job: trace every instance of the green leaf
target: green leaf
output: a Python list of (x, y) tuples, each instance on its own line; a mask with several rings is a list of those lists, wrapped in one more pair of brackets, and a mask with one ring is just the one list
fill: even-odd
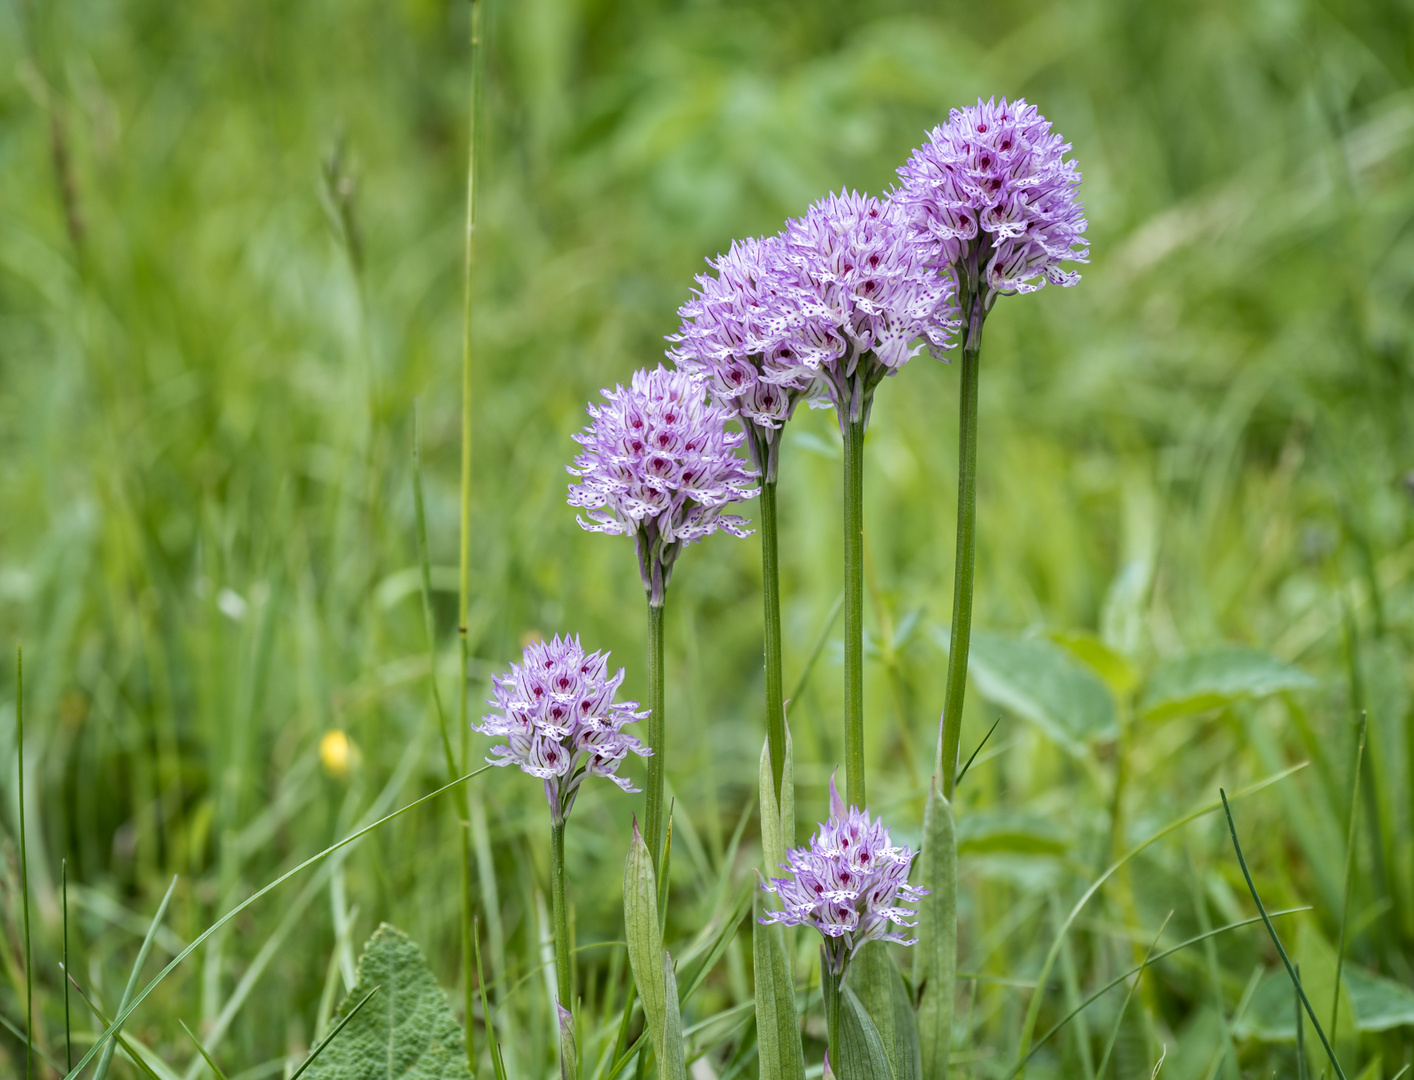
[[(1385, 1031), (1401, 1027), (1414, 1027), (1414, 991), (1394, 980), (1347, 966), (1342, 976), (1342, 1000), (1348, 999), (1356, 1030), (1364, 1033)], [(1239, 1038), (1248, 1038), (1270, 1043), (1295, 1041), (1295, 1023), (1291, 1007), (1291, 984), (1284, 971), (1271, 971), (1264, 976), (1235, 1031)], [(1313, 995), (1312, 1000), (1320, 1016), (1322, 1006)], [(1307, 982), (1305, 965), (1303, 960), (1303, 983)]]
[(1157, 720), (1199, 713), (1240, 700), (1264, 697), (1284, 691), (1311, 689), (1317, 682), (1304, 672), (1265, 653), (1245, 648), (1228, 647), (1189, 655), (1162, 663), (1152, 674), (1141, 698), (1139, 713), (1148, 719)]
[[(805, 1072), (804, 1058), (797, 1020), (793, 977), (784, 941), (783, 927), (775, 925), (762, 925), (764, 891), (757, 887), (753, 903), (753, 969), (760, 1080), (803, 1080)], [(757, 886), (764, 883), (758, 873)]]
[[(648, 1029), (659, 1065), (660, 1080), (685, 1080), (686, 1074), (676, 983), (663, 947), (657, 907), (657, 882), (649, 852), (635, 821), (625, 866), (624, 899), (627, 951)], [(665, 977), (664, 964), (669, 966)]]
[(944, 1080), (947, 1074), (954, 1015), (957, 944), (957, 843), (950, 804), (940, 791), (934, 778), (925, 809), (920, 864), (921, 885), (930, 891), (919, 903), (918, 942), (914, 949), (914, 984), (922, 990), (916, 1020), (920, 1050), (920, 1074), (923, 1080)]
[(565, 1008), (557, 1003), (558, 1016), (560, 1031), (560, 1063), (562, 1080), (577, 1080), (579, 1073), (577, 1042), (573, 1015)]
[(879, 1033), (894, 1080), (918, 1080), (921, 1069), (919, 1040), (912, 1001), (901, 976), (883, 941), (872, 941), (860, 948), (851, 961), (848, 971), (848, 984), (854, 991)]
[(1046, 639), (1015, 639), (983, 632), (973, 632), (969, 657), (969, 674), (984, 697), (1040, 728), (1073, 754), (1082, 752), (1087, 742), (1114, 737), (1118, 733), (1114, 701), (1104, 682), (1063, 648)]
[(840, 1061), (836, 1069), (837, 1075), (845, 1080), (895, 1080), (881, 1035), (854, 991), (847, 985), (841, 989), (839, 1044)]
[(769, 742), (764, 744), (760, 761), (759, 781), (763, 854), (766, 877), (777, 876), (786, 860), (786, 853), (794, 844), (794, 808), (793, 757), (791, 737), (787, 726), (780, 802), (778, 807), (775, 795), (769, 753)]
[[(414, 941), (397, 928), (383, 923), (369, 940), (360, 959), (355, 984), (336, 1013), (336, 1021), (359, 1009), (306, 1073), (310, 1080), (460, 1080), (471, 1077), (466, 1064), (463, 1037), (444, 995)], [(382, 990), (367, 1008), (358, 1008), (376, 987)]]

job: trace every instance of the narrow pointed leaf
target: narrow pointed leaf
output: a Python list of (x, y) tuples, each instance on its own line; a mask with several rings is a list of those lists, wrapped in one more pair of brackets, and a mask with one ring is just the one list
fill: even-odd
[(921, 1080), (944, 1080), (947, 1074), (953, 1023), (957, 946), (957, 849), (953, 816), (949, 802), (941, 793), (934, 779), (926, 806), (920, 863), (922, 887), (930, 891), (919, 903), (918, 943), (914, 948), (914, 984), (922, 990), (916, 1019), (921, 1063)]
[(627, 948), (649, 1035), (653, 1043), (661, 1080), (685, 1080), (686, 1070), (682, 1041), (682, 1030), (676, 983), (663, 948), (657, 906), (657, 883), (648, 849), (635, 823), (625, 866), (624, 899)]
[(687, 1080), (687, 1070), (679, 999), (671, 955), (664, 951), (662, 957), (666, 1004), (665, 1021), (662, 1045), (654, 1047), (659, 1063), (659, 1080)]
[(560, 1045), (560, 1064), (562, 1080), (578, 1080), (578, 1052), (573, 1015), (561, 1005), (557, 1004), (558, 1016), (561, 1040)]
[(785, 745), (785, 754), (780, 801), (776, 801), (769, 754), (769, 744), (764, 744), (760, 761), (760, 798), (764, 872), (767, 878), (778, 876), (786, 859), (786, 853), (794, 844), (794, 794), (792, 741), (787, 727)]
[[(804, 1059), (797, 1019), (794, 984), (781, 926), (760, 924), (764, 913), (764, 891), (757, 887), (753, 905), (753, 967), (760, 1080), (803, 1080), (805, 1073)], [(757, 885), (762, 883), (758, 874)]]

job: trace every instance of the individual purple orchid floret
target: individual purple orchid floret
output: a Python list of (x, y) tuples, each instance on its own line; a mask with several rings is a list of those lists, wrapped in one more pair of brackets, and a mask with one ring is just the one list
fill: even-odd
[(888, 830), (881, 821), (871, 821), (868, 811), (845, 806), (831, 777), (830, 819), (820, 825), (809, 846), (790, 850), (784, 867), (793, 876), (774, 879), (762, 888), (779, 896), (784, 909), (767, 912), (761, 922), (813, 926), (823, 934), (830, 971), (840, 977), (858, 947), (871, 940), (886, 940), (909, 946), (916, 941), (891, 928), (916, 926), (916, 912), (899, 904), (917, 902), (928, 891), (908, 884), (908, 876), (915, 851), (891, 844)]
[(964, 291), (981, 299), (984, 314), (999, 294), (1035, 292), (1048, 282), (1066, 287), (1078, 283), (1079, 273), (1061, 268), (1061, 262), (1088, 262), (1087, 222), (1076, 196), (1081, 178), (1074, 162), (1063, 159), (1071, 147), (1025, 99), (981, 102), (975, 106), (952, 110), (947, 124), (934, 128), (926, 141), (898, 171), (903, 184), (892, 200), (902, 208), (915, 242), (923, 249), (929, 262), (939, 269), (955, 268)]
[(593, 423), (575, 438), (584, 448), (567, 471), (582, 479), (569, 487), (569, 504), (589, 511), (579, 522), (585, 530), (634, 536), (643, 583), (652, 604), (661, 606), (673, 565), (682, 548), (721, 529), (740, 537), (749, 535), (745, 519), (722, 512), (724, 507), (757, 494), (747, 463), (732, 452), (745, 440), (741, 432), (727, 430), (728, 410), (708, 399), (705, 387), (685, 372), (668, 370), (660, 365), (656, 370), (634, 372), (630, 387), (603, 391), (607, 404), (587, 407)]
[(949, 275), (940, 275), (911, 238), (904, 219), (895, 204), (844, 190), (814, 203), (803, 217), (789, 221), (784, 232), (785, 258), (795, 272), (794, 290), (803, 322), (794, 340), (801, 362), (820, 372), (837, 409), (842, 432), (848, 423), (867, 422), (874, 389), (881, 379), (896, 373), (927, 344), (937, 353), (949, 348), (958, 323), (954, 284)]
[(675, 344), (667, 353), (678, 367), (708, 384), (715, 398), (743, 423), (753, 465), (767, 482), (775, 481), (781, 429), (801, 401), (820, 396), (817, 370), (801, 360), (801, 333), (806, 329), (794, 267), (785, 260), (785, 248), (779, 236), (733, 241), (729, 251), (708, 263), (717, 273), (697, 276), (698, 291), (678, 312), (682, 322), (679, 332), (667, 338)]
[(646, 757), (653, 751), (621, 729), (646, 717), (635, 701), (615, 702), (615, 695), (624, 678), (623, 668), (610, 678), (607, 652), (584, 652), (578, 637), (556, 637), (550, 642), (533, 642), (525, 647), (522, 662), (492, 680), (494, 696), (487, 701), (493, 708), (473, 730), (493, 738), (504, 738), (506, 743), (493, 746), (487, 761), (496, 766), (518, 765), (524, 772), (543, 780), (554, 824), (563, 824), (586, 776), (603, 776), (626, 792), (635, 792), (628, 779), (616, 773), (629, 752)]

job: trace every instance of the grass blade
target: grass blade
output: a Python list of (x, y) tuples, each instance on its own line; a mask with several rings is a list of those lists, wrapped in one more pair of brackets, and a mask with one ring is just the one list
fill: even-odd
[[(1362, 710), (1359, 724), (1354, 769), (1352, 777), (1350, 810), (1348, 819), (1347, 848), (1344, 868), (1338, 939), (1336, 951), (1336, 970), (1332, 1006), (1330, 1039), (1335, 1042), (1337, 1035), (1341, 982), (1346, 939), (1348, 912), (1352, 879), (1360, 785), (1367, 731), (1366, 713)], [(1298, 1040), (1300, 1035), (1300, 1028), (1298, 1023)]]
[(32, 1074), (33, 1004), (33, 983), (26, 827), (24, 773), (23, 647), (17, 643), (17, 689), (16, 705), (17, 727), (17, 760), (19, 807), (19, 842), (21, 866), (21, 888), (23, 915), (26, 1006), (26, 1054), (25, 1077), (29, 1080)]
[(1336, 1074), (1342, 1080), (1346, 1080), (1346, 1076), (1324, 1031), (1319, 1024), (1293, 965), (1286, 952), (1258, 894), (1240, 845), (1226, 793), (1220, 787), (1220, 794), (1231, 837), (1244, 878), (1264, 924), (1287, 970), (1302, 1004), (1313, 1024)]
[(365, 826), (289, 870), (264, 886), (229, 911), (199, 935), (168, 963), (156, 977), (134, 997), (132, 1001), (98, 1037), (80, 1062), (66, 1074), (64, 1080), (73, 1080), (114, 1035), (116, 1030), (168, 974), (209, 938), (244, 910), (286, 881), (385, 824), (490, 768), (486, 765), (446, 784)]
[[(120, 1001), (119, 1012), (122, 1013), (131, 1000), (157, 931), (163, 920), (178, 878), (174, 876), (144, 939)], [(109, 1040), (95, 1072), (95, 1080), (105, 1080), (117, 1044)]]
[(228, 1080), (225, 1074), (207, 1051), (201, 1042), (185, 1023), (179, 1017), (178, 1022), (208, 1066), (219, 1080)]
[(339, 1021), (329, 1033), (311, 1052), (291, 1076), (289, 1080), (297, 1080), (326, 1048), (330, 1045), (344, 1027), (353, 1019), (369, 1000), (381, 990), (381, 985), (373, 988)]
[[(145, 1074), (153, 1080), (171, 1080), (171, 1077), (159, 1077), (155, 1071), (146, 1061), (127, 1035), (119, 1032), (116, 1037), (117, 1042)], [(111, 1022), (109, 1018), (65, 969), (66, 985), (71, 984), (100, 1023), (107, 1027)]]
[[(29, 1040), (24, 1032), (2, 1014), (0, 1014), (0, 1025), (12, 1034), (16, 1039), (29, 1046)], [(44, 1062), (48, 1064), (57, 1072), (62, 1071), (57, 1063), (39, 1048), (34, 1046), (34, 1051)]]
[(969, 757), (967, 761), (959, 772), (954, 782), (954, 792), (971, 766), (1001, 722), (1003, 716), (999, 715), (984, 737)]
[(1110, 1037), (1096, 1074), (1096, 1080), (1104, 1080), (1106, 1069), (1119, 1035), (1124, 1016), (1159, 940), (1173, 915), (1172, 909), (1165, 918), (1148, 949), (1143, 963), (1139, 966), (1134, 980), (1128, 990), (1116, 1017)]
[[(487, 995), (486, 986), (482, 971), (481, 955), (479, 945), (479, 922), (473, 922), (473, 930), (472, 943), (477, 980), (483, 1011), (483, 1018), (487, 1033), (496, 1080), (507, 1080), (505, 1068), (495, 1030), (493, 1016)], [(465, 1021), (467, 1028), (471, 1027), (473, 1019), (469, 1014)]]
[(808, 685), (814, 669), (829, 639), (829, 635), (843, 608), (845, 594), (841, 592), (837, 597), (829, 612), (824, 620), (808, 655), (806, 662), (789, 698), (785, 702), (785, 711), (788, 718), (793, 704), (798, 700)]
[[(1037, 988), (1031, 998), (1025, 1018), (1015, 1066), (1012, 1075), (1024, 1073), (1025, 1065), (1031, 1056), (1032, 1035), (1039, 1016), (1042, 998), (1052, 968), (1060, 952), (1065, 935), (1083, 908), (1109, 878), (1136, 856), (1165, 836), (1225, 805), (1225, 801), (1210, 803), (1189, 813), (1165, 826), (1131, 849), (1104, 871), (1079, 898), (1062, 924), (1036, 978)], [(1241, 790), (1235, 797), (1253, 794), (1287, 778), (1306, 766), (1306, 761), (1280, 771)]]
[[(62, 949), (62, 960), (64, 971), (68, 972), (68, 918), (67, 895), (67, 857), (61, 861)], [(72, 1039), (68, 979), (64, 980), (64, 998), (66, 1070), (72, 1068)]]

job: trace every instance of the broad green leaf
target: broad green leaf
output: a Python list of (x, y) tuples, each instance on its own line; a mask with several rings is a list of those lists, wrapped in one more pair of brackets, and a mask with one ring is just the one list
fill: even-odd
[[(1414, 1027), (1414, 992), (1402, 984), (1386, 977), (1369, 973), (1347, 962), (1342, 978), (1342, 998), (1348, 998), (1356, 1029), (1363, 1033), (1381, 1032), (1403, 1027)], [(1269, 1043), (1292, 1042), (1296, 1038), (1291, 981), (1284, 970), (1273, 970), (1264, 975), (1247, 1010), (1235, 1028), (1236, 1036)], [(1323, 1026), (1329, 1024), (1329, 998), (1322, 1004), (1312, 995), (1312, 1003)], [(1309, 993), (1312, 992), (1304, 962), (1301, 972)], [(1307, 1019), (1306, 1030), (1308, 1046), (1315, 1037)], [(1343, 1042), (1346, 1034), (1338, 1028), (1337, 1036)]]
[(1072, 753), (1080, 753), (1089, 741), (1114, 737), (1118, 733), (1114, 701), (1104, 682), (1063, 648), (1046, 639), (1016, 639), (983, 632), (973, 632), (969, 657), (969, 674), (984, 697), (1037, 726)]
[(780, 804), (776, 801), (769, 756), (769, 743), (764, 744), (760, 761), (759, 782), (764, 871), (767, 878), (778, 876), (786, 859), (786, 853), (794, 844), (794, 809), (793, 754), (791, 737), (787, 726)]
[(921, 1069), (919, 1041), (912, 1001), (902, 978), (884, 942), (874, 941), (863, 945), (851, 960), (848, 972), (848, 984), (854, 991), (878, 1031), (895, 1080), (917, 1080)]
[(370, 938), (358, 964), (355, 984), (336, 1012), (336, 1022), (360, 1005), (376, 987), (381, 991), (347, 1023), (306, 1074), (311, 1080), (463, 1080), (468, 1077), (463, 1036), (444, 995), (414, 941), (397, 928), (385, 923)]
[(1247, 648), (1228, 647), (1189, 655), (1162, 663), (1152, 674), (1141, 698), (1140, 714), (1154, 720), (1198, 713), (1240, 700), (1258, 698), (1285, 691), (1309, 689), (1317, 682), (1304, 672), (1265, 653)]
[(839, 1047), (840, 1060), (835, 1072), (844, 1080), (895, 1080), (881, 1035), (854, 991), (847, 985), (840, 990)]
[(686, 1071), (682, 1045), (681, 1024), (675, 979), (664, 975), (665, 958), (657, 907), (657, 882), (648, 849), (635, 822), (625, 866), (624, 898), (627, 951), (650, 1037), (653, 1043), (661, 1080), (685, 1080)]
[[(753, 903), (753, 969), (760, 1080), (803, 1080), (805, 1067), (797, 1018), (793, 977), (781, 926), (761, 924), (764, 913), (764, 890), (757, 887)], [(757, 886), (764, 883), (758, 873)]]
[(953, 1024), (957, 946), (957, 848), (952, 809), (934, 779), (925, 809), (920, 866), (920, 884), (930, 892), (919, 903), (918, 941), (914, 948), (914, 984), (922, 990), (916, 1017), (920, 1051), (920, 1073), (922, 1080), (944, 1080), (947, 1074)]
[(956, 827), (956, 845), (958, 850), (969, 854), (1004, 853), (1061, 855), (1070, 847), (1066, 835), (1053, 819), (1022, 811), (971, 811)]
[(1349, 996), (1358, 1028), (1361, 1032), (1377, 1032), (1405, 1026), (1414, 1026), (1414, 991), (1403, 984), (1382, 976), (1368, 973), (1358, 968), (1351, 968), (1348, 961), (1343, 973), (1343, 984)]
[(1117, 698), (1123, 698), (1135, 688), (1139, 680), (1139, 673), (1129, 659), (1112, 648), (1099, 638), (1087, 632), (1075, 630), (1048, 632), (1048, 638), (1066, 650), (1101, 678)]

